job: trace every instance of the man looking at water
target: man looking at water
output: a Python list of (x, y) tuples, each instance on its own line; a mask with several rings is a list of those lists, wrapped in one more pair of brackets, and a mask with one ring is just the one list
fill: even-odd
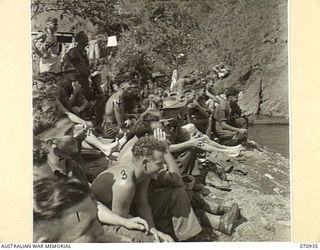
[(216, 129), (217, 137), (221, 140), (221, 144), (232, 146), (239, 144), (247, 140), (248, 132), (248, 119), (242, 116), (242, 112), (238, 104), (238, 97), (239, 91), (232, 87), (227, 90), (226, 94), (227, 100), (218, 105), (215, 111), (214, 116), (216, 123), (215, 127)]

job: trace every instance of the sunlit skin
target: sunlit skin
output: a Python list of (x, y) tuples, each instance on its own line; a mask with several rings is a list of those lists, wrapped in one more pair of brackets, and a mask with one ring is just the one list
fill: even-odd
[(131, 89), (131, 84), (128, 82), (126, 82), (121, 84), (120, 88), (109, 98), (105, 106), (104, 122), (115, 124), (117, 124), (121, 129), (124, 125), (125, 118), (124, 109), (123, 96), (125, 92)]
[(80, 243), (93, 243), (98, 241), (96, 240), (104, 234), (103, 229), (97, 218), (97, 207), (95, 202), (89, 196), (77, 204), (63, 211), (61, 218), (45, 221), (46, 222), (35, 223), (34, 228), (34, 235), (33, 233), (34, 242), (40, 243), (41, 242), (57, 242)]
[[(109, 173), (112, 178), (107, 178), (102, 182), (102, 177), (99, 181), (99, 175), (92, 185), (94, 191), (96, 185), (100, 187), (103, 185), (103, 190), (105, 190), (103, 194), (104, 200), (101, 202), (110, 209), (105, 210), (100, 209), (98, 213), (99, 220), (105, 223), (123, 226), (129, 229), (133, 229), (142, 231), (153, 234), (155, 238), (155, 241), (173, 241), (171, 237), (159, 231), (155, 228), (150, 205), (148, 199), (148, 189), (151, 178), (155, 177), (159, 171), (163, 169), (164, 162), (168, 162), (166, 153), (155, 150), (150, 157), (135, 157), (129, 162), (121, 162), (119, 165), (112, 167), (101, 174), (101, 176), (108, 176)], [(142, 217), (137, 217), (131, 218), (130, 213), (130, 206), (134, 199), (138, 214)]]
[(53, 21), (49, 21), (48, 23), (47, 21), (47, 28), (48, 32), (52, 34), (58, 30), (58, 23)]

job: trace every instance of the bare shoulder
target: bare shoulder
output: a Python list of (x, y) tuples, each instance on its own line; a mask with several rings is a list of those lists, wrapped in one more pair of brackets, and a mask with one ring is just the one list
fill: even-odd
[(119, 93), (116, 92), (112, 94), (109, 99), (110, 101), (114, 101), (118, 99)]
[(117, 99), (118, 101), (118, 93), (115, 93), (111, 95), (107, 101), (106, 105), (112, 107), (112, 105)]
[(114, 176), (115, 185), (119, 187), (126, 188), (132, 188), (136, 186), (134, 172), (131, 166), (130, 166), (126, 164), (120, 164), (111, 168), (110, 171), (111, 173), (111, 170)]

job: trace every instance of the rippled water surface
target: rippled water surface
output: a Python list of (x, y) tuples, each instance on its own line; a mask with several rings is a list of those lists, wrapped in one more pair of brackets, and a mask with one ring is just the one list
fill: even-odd
[(260, 125), (256, 124), (249, 127), (249, 139), (254, 141), (262, 145), (267, 147), (272, 151), (277, 152), (283, 155), (284, 157), (289, 158), (289, 126), (287, 125)]

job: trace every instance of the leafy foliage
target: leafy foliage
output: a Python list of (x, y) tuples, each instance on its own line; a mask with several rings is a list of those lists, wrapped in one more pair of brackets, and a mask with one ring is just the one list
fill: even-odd
[[(119, 74), (132, 71), (139, 71), (145, 83), (151, 77), (151, 73), (160, 71), (169, 77), (173, 69), (188, 68), (198, 69), (202, 71), (209, 71), (208, 57), (216, 58), (216, 62), (223, 61), (229, 65), (233, 65), (238, 58), (232, 53), (232, 49), (225, 44), (223, 39), (230, 39), (227, 33), (222, 37), (215, 37), (210, 26), (202, 27), (192, 11), (209, 15), (211, 6), (221, 7), (222, 1), (216, 4), (206, 1), (169, 1), (151, 0), (145, 1), (135, 0), (133, 6), (140, 3), (138, 8), (127, 7), (123, 1), (117, 0), (32, 0), (32, 17), (44, 12), (55, 11), (61, 16), (81, 18), (83, 23), (90, 22), (97, 27), (102, 58), (99, 64), (103, 64), (108, 76), (113, 79)], [(117, 35), (119, 46), (113, 48), (107, 47), (107, 37), (111, 35)], [(179, 53), (186, 55), (182, 60), (178, 58)], [(206, 56), (198, 56), (207, 52), (211, 54)], [(222, 22), (214, 24), (220, 28)]]
[[(32, 0), (32, 17), (47, 11), (62, 11), (62, 16), (76, 16), (81, 18), (85, 21), (89, 21), (98, 26), (98, 33), (106, 38), (101, 40), (101, 56), (106, 59), (100, 61), (107, 63), (106, 67), (112, 76), (117, 74), (133, 70), (140, 72), (144, 79), (150, 78), (152, 70), (161, 71), (169, 76), (172, 70), (178, 67), (178, 62), (177, 55), (181, 53), (187, 53), (190, 46), (192, 45), (193, 39), (190, 33), (197, 28), (197, 23), (192, 17), (180, 9), (178, 5), (172, 2), (150, 1), (143, 4), (142, 8), (129, 10), (120, 8), (124, 4), (117, 0), (93, 0), (89, 1), (71, 0)], [(107, 48), (106, 34), (111, 35), (117, 35), (120, 43), (118, 48)]]

